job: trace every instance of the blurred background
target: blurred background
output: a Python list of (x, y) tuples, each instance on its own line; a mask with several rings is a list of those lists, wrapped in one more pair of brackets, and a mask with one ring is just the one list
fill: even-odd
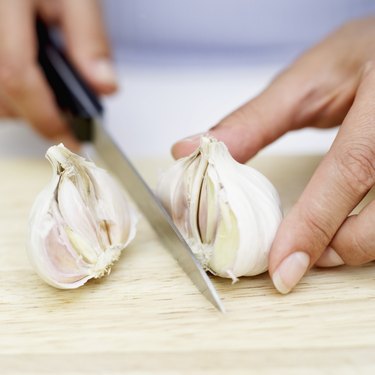
[[(347, 20), (371, 14), (375, 9), (375, 2), (368, 0), (187, 0), (103, 0), (103, 9), (113, 47), (116, 64), (121, 83), (121, 90), (116, 96), (105, 98), (106, 112), (106, 125), (124, 150), (132, 157), (140, 158), (169, 155), (170, 145), (180, 138), (206, 130), (231, 111), (261, 91), (274, 76), (304, 50), (321, 39)], [(304, 129), (287, 135), (265, 149), (263, 153), (315, 153), (324, 152), (329, 148), (337, 129), (323, 130)], [(44, 153), (48, 144), (23, 126), (7, 122), (1, 129), (0, 144), (0, 153), (5, 154), (13, 153), (31, 155)]]

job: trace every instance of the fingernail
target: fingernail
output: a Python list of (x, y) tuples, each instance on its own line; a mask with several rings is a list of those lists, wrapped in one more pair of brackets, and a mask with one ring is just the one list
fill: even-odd
[(327, 247), (325, 251), (324, 251), (322, 255), (316, 263), (317, 266), (322, 267), (334, 267), (339, 266), (345, 264), (343, 260), (338, 254), (332, 247)]
[(94, 67), (95, 79), (101, 82), (101, 83), (117, 85), (117, 79), (112, 63), (107, 59), (99, 59), (101, 60), (96, 60), (94, 63)]
[(280, 293), (285, 294), (289, 293), (298, 282), (299, 282), (306, 272), (309, 266), (310, 262), (310, 258), (308, 254), (304, 252), (295, 252), (290, 255), (285, 259), (281, 263), (274, 273), (272, 277), (273, 282), (276, 288)]

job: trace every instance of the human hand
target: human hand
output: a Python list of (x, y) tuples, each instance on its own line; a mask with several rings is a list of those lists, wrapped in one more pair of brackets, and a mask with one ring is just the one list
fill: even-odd
[[(275, 286), (281, 293), (287, 293), (296, 285), (311, 266), (316, 265), (326, 267), (344, 264), (359, 265), (375, 259), (375, 201), (371, 203), (358, 215), (348, 216), (354, 208), (375, 183), (375, 16), (346, 24), (326, 39), (305, 53), (283, 72), (259, 95), (225, 118), (208, 132), (214, 137), (225, 142), (234, 157), (243, 163), (262, 148), (288, 131), (308, 126), (331, 127), (342, 123), (333, 145), (318, 167), (298, 201), (281, 224), (271, 249), (269, 261), (269, 271)], [(176, 143), (172, 150), (174, 157), (179, 158), (189, 153), (197, 147), (199, 140), (197, 136)]]
[(35, 17), (37, 12), (49, 24), (58, 24), (61, 28), (66, 41), (67, 52), (74, 63), (83, 76), (96, 92), (102, 94), (108, 94), (114, 92), (117, 87), (116, 78), (110, 58), (110, 50), (101, 16), (99, 4), (94, 0), (57, 0), (53, 1), (45, 0), (0, 0), (0, 117), (21, 117), (27, 120), (33, 127), (37, 131), (45, 137), (64, 143), (67, 147), (76, 148), (78, 144), (61, 116), (52, 92), (49, 88), (37, 61), (37, 44), (35, 32)]

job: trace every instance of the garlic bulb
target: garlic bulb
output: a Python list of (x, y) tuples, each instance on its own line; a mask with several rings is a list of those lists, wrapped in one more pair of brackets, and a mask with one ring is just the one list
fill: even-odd
[(282, 217), (279, 196), (272, 184), (260, 173), (251, 167), (236, 162), (231, 156), (226, 146), (212, 138), (202, 137), (200, 147), (191, 155), (176, 161), (174, 165), (161, 176), (157, 189), (157, 195), (204, 268), (214, 274), (237, 281), (237, 277), (256, 275), (267, 270), (269, 251)]
[(112, 265), (119, 257), (121, 252), (135, 236), (137, 219), (133, 210), (129, 205), (123, 191), (117, 182), (104, 170), (95, 166), (95, 164), (71, 152), (61, 144), (52, 147), (47, 151), (46, 156), (53, 168), (53, 175), (49, 184), (38, 196), (31, 211), (29, 223), (29, 240), (27, 248), (29, 257), (37, 272), (44, 281), (55, 287), (65, 289), (76, 288), (82, 285), (92, 278), (99, 278), (109, 273)]

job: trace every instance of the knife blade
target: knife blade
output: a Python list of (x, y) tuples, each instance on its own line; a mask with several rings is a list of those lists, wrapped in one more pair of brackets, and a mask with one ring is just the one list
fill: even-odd
[(161, 241), (169, 251), (197, 288), (219, 311), (224, 312), (224, 307), (216, 290), (208, 276), (199, 263), (168, 213), (126, 155), (113, 140), (102, 124), (103, 108), (98, 98), (87, 85), (66, 56), (62, 48), (42, 20), (38, 18), (36, 25), (39, 46), (38, 51), (38, 61), (55, 96), (57, 103), (78, 139), (82, 141), (90, 141), (99, 156), (124, 186), (131, 197), (158, 235)]

